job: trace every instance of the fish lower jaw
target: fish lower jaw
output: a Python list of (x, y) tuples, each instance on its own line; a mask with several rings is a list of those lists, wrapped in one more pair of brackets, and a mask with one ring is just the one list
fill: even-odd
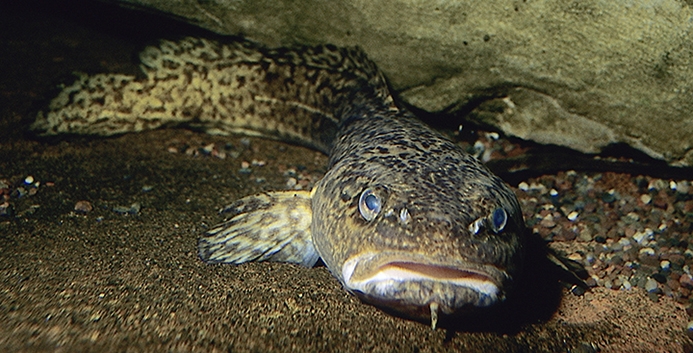
[[(504, 300), (504, 291), (491, 276), (477, 269), (464, 269), (414, 261), (393, 260), (376, 265), (379, 261), (373, 257), (357, 257), (349, 260), (341, 267), (345, 287), (360, 296), (364, 301), (402, 313), (406, 316), (429, 317), (431, 305), (435, 306), (437, 312), (448, 315), (471, 309), (487, 307)], [(369, 269), (359, 268), (363, 265)]]

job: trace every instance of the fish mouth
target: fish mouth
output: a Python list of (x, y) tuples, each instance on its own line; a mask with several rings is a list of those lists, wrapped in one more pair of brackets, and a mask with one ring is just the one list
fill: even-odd
[(344, 284), (348, 290), (354, 292), (368, 302), (413, 316), (421, 316), (414, 313), (428, 313), (427, 309), (433, 304), (445, 315), (476, 307), (487, 307), (504, 300), (505, 294), (502, 284), (507, 277), (505, 272), (492, 265), (471, 263), (437, 263), (423, 256), (393, 253), (371, 254), (353, 256), (342, 265), (342, 273)]

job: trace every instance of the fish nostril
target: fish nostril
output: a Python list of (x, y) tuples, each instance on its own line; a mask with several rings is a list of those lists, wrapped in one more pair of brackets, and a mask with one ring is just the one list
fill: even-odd
[(400, 211), (399, 216), (399, 222), (405, 225), (408, 223), (411, 218), (411, 217), (407, 208), (402, 208)]
[(474, 235), (478, 234), (481, 230), (483, 226), (483, 224), (484, 218), (479, 218), (469, 224), (468, 229), (472, 235)]
[(350, 195), (345, 192), (342, 192), (340, 196), (340, 198), (343, 202), (347, 202), (351, 199)]

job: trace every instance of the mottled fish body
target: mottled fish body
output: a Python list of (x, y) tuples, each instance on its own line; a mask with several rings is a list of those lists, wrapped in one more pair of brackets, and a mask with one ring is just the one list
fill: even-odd
[(242, 263), (252, 261), (281, 261), (313, 266), (319, 257), (346, 289), (360, 296), (363, 300), (410, 318), (430, 320), (434, 328), (439, 315), (450, 315), (501, 303), (510, 294), (521, 269), (527, 240), (519, 203), (511, 190), (475, 158), (395, 104), (380, 71), (360, 50), (323, 46), (312, 48), (267, 50), (246, 42), (222, 44), (203, 39), (187, 38), (177, 42), (163, 41), (160, 46), (147, 48), (141, 56), (146, 79), (110, 74), (82, 76), (53, 100), (48, 111), (39, 115), (33, 128), (43, 134), (67, 133), (108, 135), (175, 125), (193, 126), (215, 133), (242, 133), (285, 140), (310, 146), (330, 155), (329, 170), (311, 191), (281, 191), (249, 196), (221, 210), (228, 220), (210, 229), (199, 241), (199, 256), (208, 263)]

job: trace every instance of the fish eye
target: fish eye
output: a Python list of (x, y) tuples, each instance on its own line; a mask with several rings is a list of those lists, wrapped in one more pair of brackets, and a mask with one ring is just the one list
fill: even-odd
[(507, 213), (503, 208), (499, 207), (500, 208), (495, 209), (491, 215), (490, 220), (491, 229), (494, 233), (498, 234), (503, 230), (507, 223), (508, 218)]
[(469, 224), (468, 229), (473, 235), (480, 233), (482, 229), (490, 228), (495, 234), (499, 233), (504, 229), (507, 224), (508, 217), (507, 213), (503, 208), (499, 207), (500, 208), (495, 209), (491, 214), (485, 217), (478, 218)]
[(369, 188), (363, 191), (360, 197), (358, 207), (359, 211), (362, 216), (366, 221), (370, 221), (374, 219), (381, 210), (381, 201), (380, 197), (376, 194)]

